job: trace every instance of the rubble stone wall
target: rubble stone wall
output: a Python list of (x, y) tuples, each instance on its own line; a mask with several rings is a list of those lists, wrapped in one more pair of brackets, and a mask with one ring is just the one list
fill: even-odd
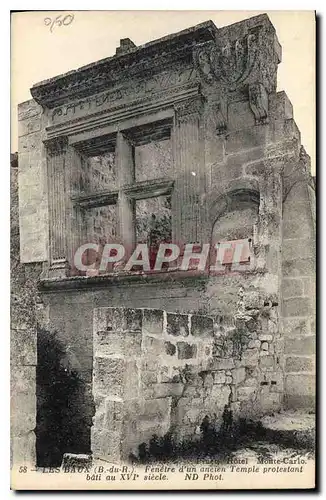
[(126, 458), (132, 453), (137, 455), (139, 445), (150, 440), (153, 435), (162, 436), (170, 432), (175, 440), (193, 439), (206, 414), (212, 421), (221, 422), (225, 404), (233, 411), (234, 417), (259, 416), (279, 409), (282, 403), (283, 387), (283, 373), (279, 364), (277, 322), (277, 309), (270, 304), (259, 308), (259, 300), (257, 296), (246, 297), (239, 293), (238, 312), (234, 317), (171, 313), (157, 309), (99, 308), (94, 309), (94, 339), (93, 392), (96, 409), (91, 432), (91, 444), (94, 457), (114, 461)]

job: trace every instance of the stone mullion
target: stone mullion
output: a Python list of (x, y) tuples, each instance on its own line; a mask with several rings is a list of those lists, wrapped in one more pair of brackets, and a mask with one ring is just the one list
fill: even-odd
[(134, 182), (134, 167), (133, 146), (124, 136), (121, 132), (118, 131), (116, 143), (116, 164), (118, 179), (118, 187), (119, 191), (118, 198), (118, 233), (120, 241), (125, 245), (127, 255), (131, 252), (136, 240), (135, 233), (135, 202), (127, 196), (124, 191), (124, 187)]

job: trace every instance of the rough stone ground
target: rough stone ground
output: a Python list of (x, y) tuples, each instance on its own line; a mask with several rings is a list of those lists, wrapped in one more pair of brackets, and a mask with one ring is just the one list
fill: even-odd
[(270, 416), (266, 416), (262, 418), (262, 423), (264, 427), (270, 429), (274, 430), (287, 431), (303, 431), (310, 432), (315, 429), (315, 414), (309, 414), (305, 412), (299, 411), (284, 411)]
[[(202, 455), (196, 463), (205, 462), (209, 463), (217, 460), (221, 463), (225, 463), (231, 458), (244, 459), (248, 459), (248, 463), (257, 463), (259, 458), (270, 459), (283, 459), (286, 457), (294, 458), (298, 456), (309, 461), (314, 461), (315, 437), (315, 414), (309, 414), (302, 411), (284, 411), (273, 415), (263, 417), (261, 421), (265, 435), (265, 439), (249, 442), (242, 445), (237, 449), (228, 451), (217, 450), (217, 453), (206, 457)], [(177, 458), (168, 460), (168, 462), (186, 463), (188, 464), (193, 462), (192, 458), (188, 457), (183, 459)], [(103, 464), (102, 459), (92, 465)]]
[(271, 416), (264, 416), (261, 421), (263, 426), (267, 431), (267, 438), (274, 440), (278, 439), (287, 444), (292, 444), (296, 447), (305, 447), (309, 449), (315, 449), (315, 414), (297, 410), (299, 411), (286, 411), (275, 414)]

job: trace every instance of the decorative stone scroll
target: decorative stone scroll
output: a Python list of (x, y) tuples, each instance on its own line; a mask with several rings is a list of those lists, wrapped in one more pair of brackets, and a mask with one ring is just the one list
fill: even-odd
[(265, 124), (268, 120), (268, 95), (265, 88), (262, 84), (258, 83), (249, 85), (249, 101), (251, 109), (254, 113), (256, 125)]

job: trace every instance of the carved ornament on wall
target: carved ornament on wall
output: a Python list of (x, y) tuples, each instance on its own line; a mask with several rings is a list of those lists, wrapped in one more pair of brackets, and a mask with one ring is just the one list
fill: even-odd
[(257, 60), (258, 44), (258, 38), (259, 34), (257, 30), (254, 30), (243, 37), (231, 42), (229, 41), (224, 44), (211, 42), (201, 47), (194, 51), (194, 63), (208, 84), (217, 80), (230, 90), (234, 90), (240, 85), (245, 82), (253, 69)]

